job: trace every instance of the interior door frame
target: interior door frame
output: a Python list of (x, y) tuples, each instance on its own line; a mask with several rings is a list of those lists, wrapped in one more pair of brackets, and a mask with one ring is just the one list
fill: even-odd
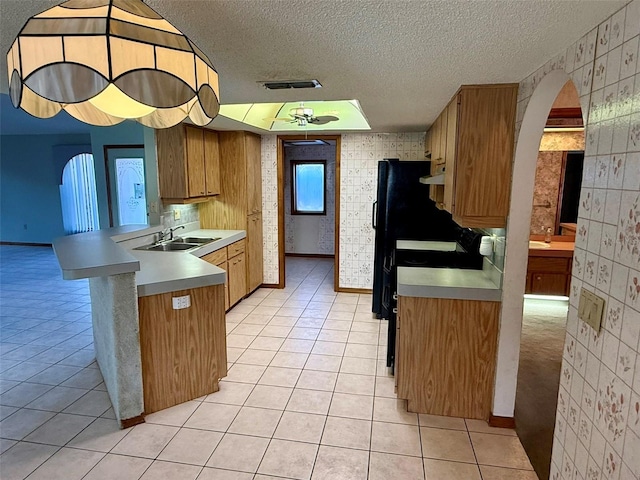
[(285, 191), (284, 142), (292, 140), (333, 140), (336, 142), (335, 149), (336, 154), (335, 171), (335, 216), (334, 239), (334, 291), (339, 291), (339, 245), (340, 207), (340, 169), (341, 147), (341, 135), (303, 134), (295, 135), (277, 135), (277, 185), (278, 191), (277, 195), (278, 201), (278, 251), (279, 277), (278, 288), (285, 288), (286, 279), (285, 264)]
[[(107, 193), (107, 198), (110, 227), (114, 227), (113, 200), (111, 193), (111, 173), (109, 163), (109, 154), (110, 150), (142, 149), (143, 153), (143, 161), (145, 160), (144, 155), (144, 144), (132, 144), (130, 145), (104, 145), (103, 148)], [(145, 196), (146, 194), (146, 167), (145, 169)]]

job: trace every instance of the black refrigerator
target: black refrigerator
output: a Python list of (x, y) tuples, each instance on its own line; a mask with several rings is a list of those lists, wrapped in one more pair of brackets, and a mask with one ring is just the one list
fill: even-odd
[[(430, 161), (401, 161), (397, 159), (384, 159), (378, 163), (377, 199), (373, 205), (372, 221), (375, 235), (374, 278), (372, 301), (372, 310), (378, 318), (388, 319), (390, 330), (395, 329), (394, 297), (396, 286), (395, 246), (397, 240), (451, 240), (457, 237), (460, 229), (453, 221), (449, 213), (438, 209), (433, 201), (429, 197), (429, 185), (420, 183), (419, 178), (430, 174)], [(393, 352), (389, 351), (387, 363), (390, 367), (393, 360)]]

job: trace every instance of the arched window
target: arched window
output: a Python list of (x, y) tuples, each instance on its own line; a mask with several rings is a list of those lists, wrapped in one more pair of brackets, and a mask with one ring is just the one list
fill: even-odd
[(64, 168), (60, 188), (63, 222), (65, 233), (70, 234), (92, 231), (99, 229), (99, 224), (95, 176), (93, 154), (79, 154), (69, 160)]

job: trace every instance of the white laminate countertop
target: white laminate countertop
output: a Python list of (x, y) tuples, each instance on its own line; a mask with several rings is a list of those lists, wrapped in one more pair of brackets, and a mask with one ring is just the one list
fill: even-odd
[(481, 270), (445, 268), (411, 267), (397, 267), (397, 293), (402, 296), (455, 299), (494, 301), (501, 301), (502, 292), (499, 286), (491, 280), (488, 274)]
[(456, 251), (457, 246), (457, 242), (443, 241), (427, 241), (405, 240), (396, 240), (396, 248), (403, 250), (419, 250), (442, 251)]
[(214, 230), (202, 229), (185, 231), (184, 236), (199, 237), (221, 237), (220, 240), (186, 251), (156, 252), (133, 249), (135, 240), (150, 236), (162, 230), (162, 227), (149, 227), (144, 225), (120, 227), (62, 237), (54, 240), (54, 248), (65, 279), (90, 278), (136, 272), (136, 281), (138, 296), (146, 296), (225, 283), (226, 271), (198, 258), (247, 237), (244, 230)]
[(53, 242), (53, 248), (62, 271), (63, 279), (70, 280), (113, 275), (134, 272), (140, 270), (140, 263), (131, 253), (113, 241), (112, 237), (128, 238), (130, 233), (149, 228), (145, 225), (130, 225), (122, 227), (118, 227), (56, 238)]

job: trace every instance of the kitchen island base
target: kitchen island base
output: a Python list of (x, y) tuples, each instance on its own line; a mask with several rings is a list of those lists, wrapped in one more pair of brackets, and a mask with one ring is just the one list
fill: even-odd
[[(141, 297), (138, 300), (142, 365), (142, 376), (144, 395), (144, 411), (148, 414), (215, 392), (219, 390), (218, 380), (227, 374), (226, 336), (224, 290), (224, 284), (216, 285)], [(173, 298), (189, 296), (189, 307), (174, 309)]]
[(420, 413), (488, 420), (491, 412), (495, 372), (500, 303), (495, 301), (437, 298), (424, 298), (399, 296), (398, 301), (396, 370), (397, 398), (406, 399), (409, 411)]

